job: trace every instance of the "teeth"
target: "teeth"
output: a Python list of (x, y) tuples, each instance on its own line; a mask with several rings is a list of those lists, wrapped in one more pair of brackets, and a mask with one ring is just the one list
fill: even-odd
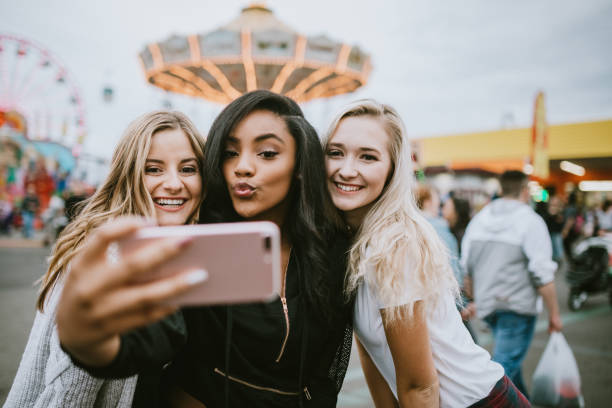
[(338, 184), (335, 185), (343, 191), (350, 192), (358, 191), (361, 187), (357, 186), (350, 186), (336, 183)]
[(186, 201), (183, 199), (158, 199), (154, 201), (160, 205), (181, 205)]

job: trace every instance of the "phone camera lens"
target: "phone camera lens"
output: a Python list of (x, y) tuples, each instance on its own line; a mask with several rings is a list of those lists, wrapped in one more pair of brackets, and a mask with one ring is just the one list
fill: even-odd
[(265, 237), (264, 240), (264, 247), (266, 250), (270, 250), (271, 248), (271, 237)]

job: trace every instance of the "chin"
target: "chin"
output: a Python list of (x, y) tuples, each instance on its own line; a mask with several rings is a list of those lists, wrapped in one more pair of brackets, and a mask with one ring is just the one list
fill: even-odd
[(258, 211), (250, 209), (235, 209), (236, 213), (241, 217), (245, 219), (253, 218), (254, 217), (261, 212), (258, 212)]
[(185, 215), (171, 214), (158, 214), (157, 221), (159, 226), (166, 226), (183, 225), (187, 222), (187, 218)]
[(234, 210), (238, 216), (247, 219), (253, 217), (261, 212), (259, 207), (251, 204), (253, 203), (237, 201), (233, 201)]
[(341, 199), (339, 200), (334, 200), (334, 205), (338, 210), (346, 212), (347, 211), (351, 211), (360, 207), (361, 207), (360, 203), (354, 202), (351, 200), (345, 200)]

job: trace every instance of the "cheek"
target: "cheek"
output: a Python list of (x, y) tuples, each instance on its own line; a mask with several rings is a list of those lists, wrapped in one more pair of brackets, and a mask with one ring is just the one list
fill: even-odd
[(293, 163), (285, 163), (280, 166), (274, 166), (274, 168), (268, 168), (268, 181), (270, 185), (274, 189), (275, 195), (282, 196), (286, 196), (290, 189), (293, 181), (294, 175), (294, 168)]
[(377, 193), (380, 194), (384, 188), (388, 181), (391, 173), (389, 166), (380, 166), (373, 172), (372, 177), (373, 184), (376, 186)]
[(189, 184), (190, 191), (193, 199), (197, 201), (199, 201), (201, 197), (202, 185), (202, 184), (201, 180), (199, 176), (195, 177), (194, 178), (193, 176), (194, 180), (190, 180)]
[(234, 167), (229, 160), (226, 160), (223, 164), (221, 168), (223, 180), (222, 181), (226, 186), (229, 189), (233, 179), (235, 178)]
[(325, 162), (326, 174), (330, 178), (333, 174), (335, 170), (335, 168), (334, 164), (331, 160), (327, 159)]
[(154, 177), (145, 175), (143, 179), (144, 185), (147, 191), (151, 194), (154, 192), (157, 182), (156, 184), (156, 180)]
[(228, 179), (228, 176), (231, 172), (231, 167), (228, 160), (225, 160), (222, 164), (221, 168), (222, 172), (223, 175), (226, 180)]
[(287, 191), (291, 186), (294, 176), (294, 166), (292, 165), (286, 165), (279, 173), (280, 176), (278, 182), (282, 184)]

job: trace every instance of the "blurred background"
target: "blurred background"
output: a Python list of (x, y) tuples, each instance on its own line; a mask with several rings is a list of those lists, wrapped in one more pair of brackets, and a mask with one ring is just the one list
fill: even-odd
[[(113, 148), (130, 121), (140, 114), (155, 109), (177, 109), (189, 115), (204, 134), (225, 104), (244, 92), (262, 87), (286, 94), (299, 101), (310, 121), (323, 133), (335, 112), (352, 100), (371, 97), (395, 107), (401, 113), (412, 141), (416, 177), (437, 189), (444, 204), (454, 197), (467, 205), (463, 215), (448, 213), (447, 221), (459, 240), (469, 218), (499, 193), (498, 174), (511, 168), (529, 173), (532, 204), (545, 219), (554, 239), (562, 239), (556, 255), (562, 267), (558, 280), (570, 321), (584, 308), (597, 311), (583, 320), (604, 318), (605, 325), (591, 321), (592, 330), (604, 331), (597, 339), (612, 336), (609, 313), (605, 288), (591, 295), (566, 279), (575, 259), (571, 252), (577, 241), (604, 236), (612, 230), (612, 58), (610, 51), (612, 4), (611, 0), (530, 2), (469, 0), (461, 3), (449, 1), (275, 0), (251, 3), (246, 0), (148, 0), (91, 2), (25, 0), (0, 3), (0, 222), (1, 286), (7, 308), (21, 307), (24, 314), (3, 315), (3, 323), (17, 322), (2, 343), (0, 400), (10, 385), (33, 315), (33, 280), (44, 272), (42, 260), (56, 236), (70, 219), (72, 206), (92, 193), (106, 174)], [(609, 340), (602, 346), (585, 346), (608, 370), (612, 369), (612, 351)], [(345, 397), (344, 406), (368, 406), (367, 391)], [(347, 378), (356, 390), (364, 387), (358, 368)], [(604, 402), (611, 391), (595, 386)], [(25, 259), (20, 250), (35, 251)]]

